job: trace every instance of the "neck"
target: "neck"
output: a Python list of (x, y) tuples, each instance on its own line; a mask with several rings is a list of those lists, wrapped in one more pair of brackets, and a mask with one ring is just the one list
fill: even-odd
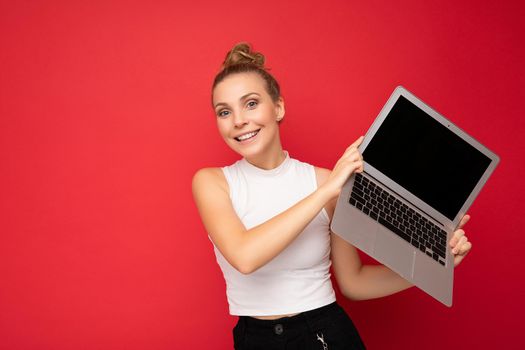
[(286, 155), (282, 148), (280, 143), (263, 153), (257, 155), (246, 157), (245, 158), (249, 163), (261, 169), (268, 170), (274, 169), (280, 165), (286, 159)]

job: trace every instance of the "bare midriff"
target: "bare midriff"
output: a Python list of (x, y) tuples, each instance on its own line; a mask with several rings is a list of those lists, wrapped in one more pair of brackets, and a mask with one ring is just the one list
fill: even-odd
[(293, 314), (278, 315), (262, 316), (250, 316), (257, 319), (266, 320), (273, 320), (285, 317), (291, 317), (299, 314), (300, 313), (297, 313)]

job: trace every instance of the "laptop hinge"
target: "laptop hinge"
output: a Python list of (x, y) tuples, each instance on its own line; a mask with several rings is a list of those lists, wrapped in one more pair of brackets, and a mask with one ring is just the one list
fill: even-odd
[(366, 176), (371, 178), (375, 180), (376, 182), (380, 184), (389, 191), (393, 193), (398, 197), (402, 199), (413, 206), (418, 211), (423, 213), (432, 219), (444, 228), (445, 228), (445, 225), (441, 223), (441, 222), (431, 215), (426, 212), (398, 193), (389, 187), (387, 186), (376, 178), (368, 173), (364, 172), (362, 173), (367, 175)]

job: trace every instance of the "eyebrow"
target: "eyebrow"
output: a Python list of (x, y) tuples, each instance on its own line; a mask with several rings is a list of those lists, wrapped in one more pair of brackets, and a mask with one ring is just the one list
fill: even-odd
[[(254, 94), (260, 97), (260, 94), (259, 94), (255, 92), (251, 92), (244, 95), (239, 98), (239, 101), (241, 101), (245, 99), (249, 96), (253, 94)], [(218, 106), (225, 105), (223, 106), (228, 106), (228, 104), (224, 102), (218, 102), (214, 107), (215, 110)]]

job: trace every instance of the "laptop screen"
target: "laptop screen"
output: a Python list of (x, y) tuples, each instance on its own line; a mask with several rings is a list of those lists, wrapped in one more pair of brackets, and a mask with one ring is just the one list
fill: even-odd
[(363, 156), (365, 161), (448, 218), (453, 220), (492, 161), (486, 156), (404, 97), (400, 96), (391, 110), (364, 151)]

